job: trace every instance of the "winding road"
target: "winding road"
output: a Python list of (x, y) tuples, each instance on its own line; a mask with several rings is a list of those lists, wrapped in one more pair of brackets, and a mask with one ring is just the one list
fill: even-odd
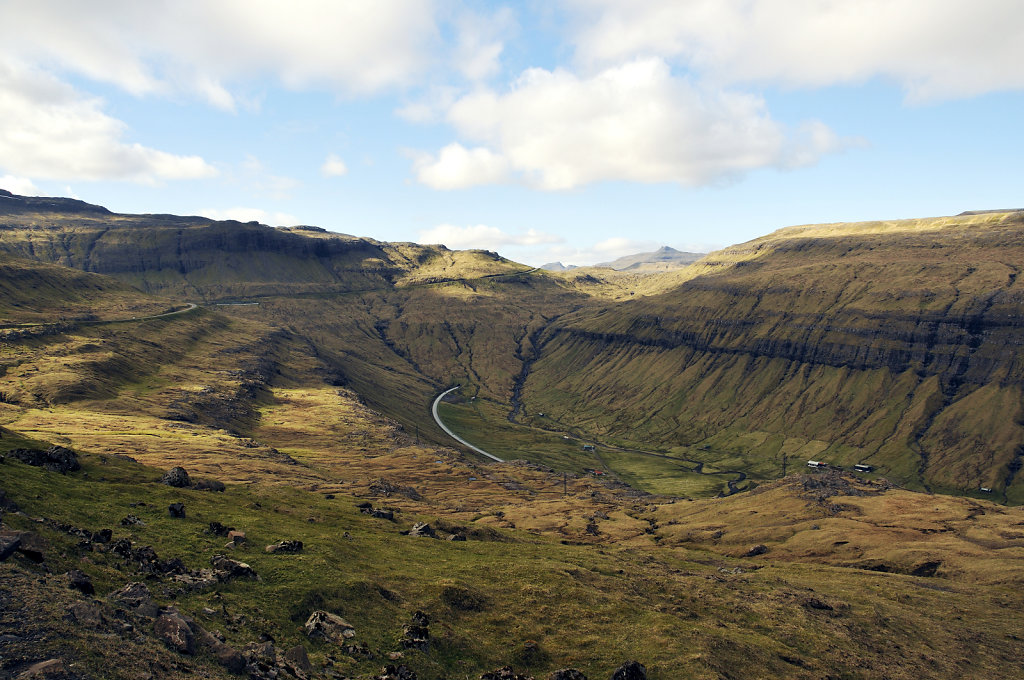
[(438, 412), (438, 405), (445, 396), (457, 390), (461, 387), (457, 385), (440, 394), (434, 401), (432, 405), (432, 412), (433, 418), (440, 428), (451, 437), (463, 445), (477, 453), (497, 462), (505, 462), (504, 460), (487, 452), (482, 449), (471, 444), (457, 435), (442, 422)]

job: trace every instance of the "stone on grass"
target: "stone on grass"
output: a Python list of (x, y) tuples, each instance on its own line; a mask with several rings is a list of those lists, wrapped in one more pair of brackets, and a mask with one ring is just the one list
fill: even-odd
[(62, 659), (56, 658), (35, 663), (20, 674), (16, 676), (16, 680), (76, 680), (80, 677), (72, 671), (64, 662)]
[(618, 668), (611, 676), (611, 680), (647, 680), (647, 676), (646, 669), (643, 665), (636, 661), (627, 661)]
[(79, 570), (70, 570), (67, 575), (69, 580), (69, 587), (73, 589), (78, 590), (85, 594), (90, 595), (94, 593), (94, 587), (88, 575)]
[(176, 466), (167, 471), (158, 481), (163, 484), (178, 488), (182, 488), (190, 486), (191, 482), (188, 473), (181, 466)]
[(316, 610), (308, 618), (304, 626), (306, 634), (310, 637), (332, 641), (340, 644), (346, 640), (354, 637), (355, 633), (354, 627), (338, 615), (322, 610)]
[(571, 669), (563, 669), (555, 671), (549, 676), (549, 680), (587, 680), (586, 676), (580, 670), (569, 668)]
[(752, 557), (762, 555), (768, 552), (768, 547), (763, 544), (757, 544), (759, 545), (752, 546), (745, 554), (746, 557)]
[(169, 647), (180, 653), (190, 655), (195, 654), (195, 637), (187, 622), (176, 612), (170, 611), (161, 614), (154, 624), (154, 633)]
[(302, 541), (292, 540), (283, 540), (265, 547), (265, 552), (270, 553), (298, 553), (302, 551), (303, 547)]
[(168, 510), (171, 517), (176, 518), (185, 518), (186, 514), (185, 511), (185, 507), (183, 503), (177, 502), (179, 503), (173, 503), (168, 506)]

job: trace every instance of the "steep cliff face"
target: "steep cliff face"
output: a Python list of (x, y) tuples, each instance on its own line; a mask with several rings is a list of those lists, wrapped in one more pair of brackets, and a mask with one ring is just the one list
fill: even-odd
[(386, 287), (409, 271), (450, 254), (442, 247), (385, 244), (310, 228), (277, 229), (251, 222), (215, 221), (204, 218), (167, 215), (123, 215), (71, 199), (39, 199), (0, 194), (0, 249), (14, 255), (113, 276), (147, 292), (194, 300), (296, 293), (332, 292)]
[(1024, 368), (1020, 348), (1024, 334), (1024, 287), (1016, 281), (1024, 258), (1024, 213), (1012, 213), (947, 219), (789, 229), (709, 256), (701, 265), (703, 273), (662, 294), (569, 317), (549, 331), (524, 393), (529, 410), (553, 414), (566, 425), (590, 428), (627, 442), (726, 450), (767, 478), (806, 455), (845, 465), (864, 461), (907, 483), (965, 491), (991, 486), (1023, 501), (1016, 475), (1024, 442), (1021, 407)]

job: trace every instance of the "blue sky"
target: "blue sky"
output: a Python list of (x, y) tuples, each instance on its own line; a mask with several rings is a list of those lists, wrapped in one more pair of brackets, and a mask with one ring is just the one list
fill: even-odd
[(163, 212), (260, 221), (272, 225), (310, 224), (380, 240), (443, 243), (453, 248), (484, 247), (525, 263), (588, 264), (665, 245), (702, 251), (744, 241), (792, 224), (944, 215), (971, 209), (1024, 207), (1019, 159), (1024, 157), (1024, 2), (1003, 0), (559, 0), (514, 3), (413, 1), (127, 0), (0, 0), (0, 187), (19, 193), (74, 196), (122, 212)]

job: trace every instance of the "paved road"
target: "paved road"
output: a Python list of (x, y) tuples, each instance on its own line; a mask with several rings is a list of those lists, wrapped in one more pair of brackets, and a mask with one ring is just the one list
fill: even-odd
[(440, 428), (455, 440), (477, 453), (497, 462), (505, 462), (504, 460), (487, 452), (482, 449), (471, 444), (457, 435), (444, 424), (441, 419), (438, 412), (438, 405), (445, 396), (454, 391), (458, 390), (461, 386), (456, 386), (440, 394), (434, 401), (432, 405), (432, 412), (433, 418)]

